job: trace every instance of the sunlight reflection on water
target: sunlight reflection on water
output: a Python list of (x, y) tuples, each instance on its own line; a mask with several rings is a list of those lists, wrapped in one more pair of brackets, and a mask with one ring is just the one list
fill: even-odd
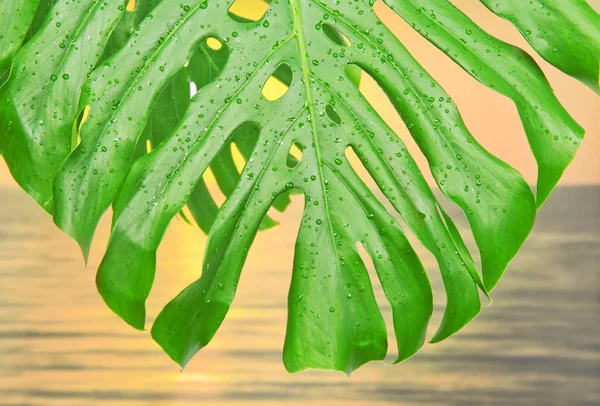
[[(148, 333), (134, 331), (116, 318), (103, 304), (94, 287), (94, 275), (109, 229), (109, 218), (104, 218), (87, 272), (75, 244), (53, 227), (52, 221), (16, 188), (2, 188), (2, 227), (0, 231), (0, 405), (83, 405), (116, 404), (134, 405), (247, 404), (288, 404), (369, 405), (384, 404), (423, 405), (564, 405), (600, 403), (600, 310), (598, 274), (600, 247), (600, 188), (564, 188), (558, 190), (541, 212), (537, 227), (493, 295), (495, 303), (484, 308), (480, 317), (455, 337), (441, 344), (427, 345), (415, 358), (392, 368), (376, 362), (362, 367), (349, 379), (340, 373), (311, 371), (289, 376), (280, 359), (285, 334), (287, 289), (290, 283), (293, 249), (303, 203), (297, 199), (287, 214), (278, 216), (283, 225), (260, 234), (250, 254), (232, 310), (210, 345), (194, 358), (184, 373), (153, 343)], [(156, 283), (148, 304), (148, 328), (160, 308), (184, 287), (198, 277), (206, 238), (198, 231), (175, 220), (160, 250)], [(444, 297), (434, 261), (415, 244), (428, 269), (437, 298), (431, 334), (440, 318)], [(382, 306), (385, 319), (390, 321), (390, 306)], [(376, 286), (379, 303), (384, 303), (380, 287)]]

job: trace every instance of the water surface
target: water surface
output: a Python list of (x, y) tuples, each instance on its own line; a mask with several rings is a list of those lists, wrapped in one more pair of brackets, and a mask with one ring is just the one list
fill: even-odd
[[(22, 191), (5, 186), (0, 193), (0, 405), (246, 405), (479, 405), (600, 405), (600, 301), (599, 286), (600, 232), (600, 187), (570, 187), (557, 190), (540, 214), (536, 228), (493, 295), (494, 304), (484, 308), (481, 315), (459, 334), (441, 344), (427, 345), (413, 359), (392, 368), (376, 362), (362, 367), (349, 379), (341, 373), (312, 371), (291, 375), (284, 370), (281, 357), (286, 321), (286, 299), (291, 273), (294, 243), (303, 204), (297, 199), (287, 214), (278, 216), (283, 225), (260, 234), (250, 255), (231, 311), (211, 344), (196, 356), (184, 373), (154, 344), (147, 332), (137, 332), (125, 325), (104, 306), (95, 289), (94, 276), (109, 230), (109, 217), (103, 220), (87, 271), (75, 244), (55, 229), (50, 219)], [(199, 276), (205, 238), (199, 231), (175, 220), (160, 250), (156, 285), (149, 301), (148, 324), (166, 302)], [(433, 258), (415, 245), (433, 281), (436, 312), (430, 334), (435, 330), (445, 299)], [(383, 316), (390, 321), (390, 306), (383, 305)], [(375, 282), (378, 298), (383, 304), (383, 295)]]

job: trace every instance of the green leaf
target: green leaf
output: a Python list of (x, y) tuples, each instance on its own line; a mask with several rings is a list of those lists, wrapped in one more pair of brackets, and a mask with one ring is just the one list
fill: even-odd
[(58, 0), (40, 0), (39, 5), (36, 12), (26, 37), (25, 39), (25, 43), (29, 41), (39, 30), (51, 9), (55, 5)]
[[(365, 198), (365, 187), (345, 161), (344, 150), (351, 145), (413, 232), (436, 255), (449, 296), (444, 319), (434, 342), (448, 337), (470, 321), (480, 310), (476, 284), (482, 285), (472, 259), (402, 143), (368, 105), (352, 81), (345, 78), (343, 58), (350, 58), (376, 79), (393, 100), (427, 157), (443, 191), (466, 211), (482, 253), (485, 275), (500, 275), (532, 227), (536, 209), (531, 191), (518, 173), (486, 152), (469, 134), (448, 97), (385, 28), (381, 27), (370, 7), (344, 16), (321, 3), (274, 4), (263, 21), (241, 25), (200, 2), (181, 18), (165, 2), (152, 12), (163, 16), (172, 15), (170, 38), (158, 31), (165, 21), (145, 20), (131, 42), (91, 76), (89, 93), (99, 95), (98, 101), (116, 100), (120, 108), (100, 121), (109, 124), (84, 138), (94, 145), (103, 145), (102, 133), (119, 134), (119, 146), (106, 161), (126, 166), (143, 123), (122, 120), (134, 106), (139, 114), (150, 109), (153, 90), (135, 91), (135, 83), (165, 83), (183, 67), (192, 45), (209, 35), (218, 37), (232, 49), (229, 61), (220, 77), (195, 98), (172, 134), (148, 155), (135, 161), (114, 203), (115, 218), (112, 236), (97, 278), (100, 293), (111, 308), (136, 328), (144, 328), (145, 302), (154, 277), (155, 252), (170, 220), (182, 209), (202, 174), (239, 127), (250, 121), (261, 126), (259, 143), (211, 230), (202, 278), (167, 306), (154, 323), (153, 336), (172, 358), (183, 364), (212, 337), (230, 305), (246, 254), (265, 213), (279, 195), (292, 187), (302, 189), (306, 198), (305, 219), (298, 240), (291, 292), (305, 295), (310, 311), (290, 300), (290, 322), (284, 360), (291, 371), (311, 367), (350, 370), (371, 359), (380, 359), (385, 352), (385, 331), (354, 243), (361, 240), (372, 257), (390, 298), (398, 298), (396, 287), (403, 279), (411, 281), (411, 305), (397, 311), (396, 325), (401, 360), (410, 356), (420, 347), (430, 312), (430, 290), (426, 284), (417, 283), (423, 272), (413, 262), (400, 274), (398, 265), (407, 261), (407, 249), (396, 249), (402, 231), (380, 204)], [(108, 186), (91, 195), (79, 194), (95, 177), (79, 172), (80, 162), (99, 163), (100, 149), (79, 161), (67, 162), (65, 185), (75, 183), (79, 186), (56, 200), (84, 208), (84, 227), (88, 227), (115, 193), (123, 174), (101, 177)], [(260, 88), (281, 62), (290, 65), (294, 79), (287, 94), (280, 101), (270, 102), (261, 97)], [(324, 16), (354, 44), (350, 47), (336, 45), (316, 26)], [(294, 169), (287, 166), (287, 156), (294, 140), (306, 147), (301, 161)], [(334, 106), (343, 124), (335, 124), (326, 113), (328, 105)], [(92, 105), (92, 111), (113, 111), (110, 106)], [(110, 73), (110, 80), (119, 79), (120, 86), (105, 86)], [(81, 130), (98, 128), (89, 118)], [(320, 353), (325, 347), (336, 353), (334, 358)], [(400, 67), (388, 56), (393, 54), (406, 65)], [(205, 27), (206, 32), (186, 30), (188, 26)], [(111, 153), (109, 139), (104, 153)], [(358, 18), (365, 30), (357, 30)]]
[(12, 60), (14, 56), (24, 43), (28, 41), (39, 29), (51, 8), (55, 4), (55, 0), (5, 0), (0, 5), (0, 23), (5, 32), (0, 31), (0, 88), (8, 78)]
[(40, 0), (3, 0), (0, 4), (0, 87), (8, 75), (8, 73), (14, 56), (21, 46), (33, 20)]
[[(572, 160), (583, 138), (584, 131), (560, 104), (541, 70), (532, 58), (522, 50), (506, 43), (492, 36), (483, 30), (447, 0), (386, 0), (386, 4), (403, 18), (422, 35), (443, 51), (473, 77), (490, 88), (512, 99), (518, 110), (533, 153), (539, 166), (537, 193), (537, 206), (541, 206), (557, 183), (565, 169)], [(494, 279), (499, 279), (499, 274)]]
[[(432, 310), (432, 293), (426, 274), (405, 233), (411, 232), (437, 261), (447, 295), (443, 319), (431, 342), (438, 342), (456, 333), (480, 312), (480, 295), (492, 290), (533, 227), (537, 203), (521, 174), (485, 150), (468, 131), (453, 101), (376, 16), (372, 3), (307, 0), (274, 1), (259, 20), (230, 12), (231, 1), (187, 0), (139, 1), (132, 13), (123, 9), (123, 3), (59, 0), (38, 31), (16, 56), (14, 73), (1, 92), (0, 147), (8, 146), (8, 165), (18, 182), (54, 216), (55, 223), (78, 242), (86, 257), (100, 216), (113, 205), (113, 225), (108, 247), (97, 274), (97, 288), (108, 306), (134, 328), (145, 329), (146, 303), (156, 272), (156, 252), (171, 220), (187, 205), (197, 225), (209, 234), (201, 277), (161, 310), (152, 328), (152, 336), (171, 358), (183, 366), (212, 339), (232, 304), (245, 260), (258, 230), (276, 224), (266, 216), (271, 207), (284, 211), (292, 193), (303, 194), (304, 212), (296, 244), (283, 360), (290, 372), (311, 368), (340, 370), (348, 374), (368, 361), (384, 359), (387, 349), (386, 327), (376, 303), (365, 261), (371, 261), (391, 307), (399, 362), (410, 357), (423, 345)], [(386, 1), (391, 7), (480, 82), (514, 100), (540, 169), (537, 206), (542, 204), (572, 158), (584, 132), (558, 102), (538, 66), (524, 52), (488, 35), (446, 0)], [(365, 99), (358, 86), (362, 75), (370, 75), (386, 94), (425, 157), (441, 192), (463, 210), (480, 253), (481, 273), (456, 226), (432, 190), (405, 145)], [(227, 201), (219, 208), (202, 177), (210, 167)], [(362, 165), (391, 206), (392, 214), (358, 175)], [(279, 98), (266, 97), (262, 90), (273, 78), (286, 88)], [(232, 150), (234, 144), (245, 160), (239, 173)], [(60, 49), (55, 39), (67, 35), (73, 42)], [(556, 26), (564, 27), (570, 18), (557, 14)], [(208, 39), (218, 39), (223, 49), (210, 49)], [(245, 0), (255, 12), (261, 0)], [(192, 82), (200, 89), (190, 100)], [(59, 79), (67, 66), (70, 80)], [(87, 106), (90, 112), (85, 121), (79, 119)], [(360, 257), (359, 245), (369, 257)], [(65, 18), (57, 28), (57, 15)], [(515, 12), (527, 7), (514, 4)], [(302, 156), (291, 154), (296, 147)]]
[(122, 15), (124, 0), (105, 2), (82, 0), (75, 2), (58, 2), (38, 32), (16, 55), (10, 79), (0, 91), (0, 134), (0, 148), (15, 180), (47, 211), (52, 212), (53, 182), (55, 173), (76, 142), (73, 136), (76, 129), (76, 119), (80, 111), (77, 101), (81, 91), (81, 87), (102, 52), (112, 30)]
[(123, 15), (119, 23), (114, 30), (111, 35), (101, 60), (104, 61), (124, 45), (134, 33), (136, 28), (146, 18), (149, 13), (161, 0), (135, 0), (133, 9), (132, 10), (129, 2), (126, 11)]
[(506, 19), (514, 24), (529, 43), (544, 59), (565, 73), (581, 81), (600, 95), (600, 16), (585, 0), (536, 0), (532, 1), (512, 0), (480, 0), (488, 9), (499, 16)]
[[(227, 61), (229, 53), (225, 46), (218, 49), (212, 49), (204, 42), (195, 52), (192, 58), (188, 62), (186, 68), (178, 73), (161, 93), (155, 104), (143, 133), (138, 142), (134, 159), (146, 154), (149, 148), (157, 146), (173, 129), (183, 114), (189, 103), (189, 95), (190, 83), (194, 83), (197, 89), (201, 89), (214, 80), (219, 74)], [(104, 60), (126, 43), (139, 24), (156, 4), (158, 0), (142, 0), (136, 2), (135, 8), (125, 15), (113, 33), (106, 48)], [(207, 234), (216, 217), (218, 207), (202, 179), (192, 194), (187, 204), (194, 222)], [(239, 175), (234, 165), (224, 165), (223, 162), (233, 163), (233, 157), (230, 149), (224, 148), (217, 157), (211, 169), (222, 192), (228, 197)], [(238, 134), (240, 139), (250, 139), (256, 141), (257, 135), (255, 128), (247, 128), (240, 131), (249, 131), (248, 135)], [(284, 211), (290, 201), (286, 194), (276, 208), (280, 211)], [(268, 217), (263, 220), (263, 228), (270, 228), (278, 223)], [(193, 224), (191, 220), (180, 213), (186, 222)], [(285, 82), (286, 78), (278, 78)]]

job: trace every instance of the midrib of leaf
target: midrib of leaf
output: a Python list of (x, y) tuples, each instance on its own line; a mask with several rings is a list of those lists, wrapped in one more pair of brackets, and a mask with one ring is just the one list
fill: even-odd
[[(319, 175), (319, 180), (324, 199), (324, 210), (326, 218), (333, 249), (335, 253), (336, 273), (338, 276), (336, 279), (337, 284), (342, 288), (342, 279), (339, 274), (340, 268), (339, 258), (330, 216), (329, 203), (324, 182), (324, 176), (321, 165), (326, 162), (322, 157), (320, 150), (317, 134), (316, 119), (317, 116), (314, 109), (314, 101), (311, 83), (312, 76), (307, 56), (306, 42), (302, 20), (302, 13), (300, 3), (301, 0), (290, 0), (292, 11), (293, 25), (298, 45), (298, 50), (303, 77), (303, 81), (306, 97), (306, 102), (310, 117), (311, 131), (317, 163), (316, 165)], [(353, 335), (349, 334), (348, 339), (351, 343), (350, 348), (354, 351), (355, 345)], [(348, 305), (345, 301), (341, 301), (344, 305), (345, 313), (349, 313)], [(349, 328), (351, 324), (349, 318), (343, 318)]]

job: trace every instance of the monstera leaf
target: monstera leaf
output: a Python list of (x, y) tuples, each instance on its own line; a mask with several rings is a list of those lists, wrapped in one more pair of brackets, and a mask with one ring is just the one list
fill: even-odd
[(0, 5), (0, 23), (2, 27), (0, 30), (0, 85), (7, 75), (15, 53), (19, 50), (35, 17), (36, 11), (39, 5), (39, 0), (5, 0)]
[[(161, 92), (149, 117), (143, 133), (138, 142), (134, 159), (144, 155), (155, 146), (159, 145), (175, 127), (185, 111), (190, 101), (190, 84), (194, 85), (196, 89), (200, 89), (213, 81), (219, 74), (227, 61), (229, 53), (225, 46), (213, 38), (212, 48), (204, 42), (195, 52), (185, 68), (178, 73)], [(194, 223), (207, 233), (215, 220), (219, 207), (205, 185), (204, 179), (200, 179), (186, 204), (191, 218), (182, 213), (182, 217), (190, 224)], [(131, 12), (126, 14), (113, 33), (105, 51), (105, 56), (108, 57), (125, 44), (138, 25), (158, 1), (154, 0), (140, 3)], [(230, 195), (239, 176), (234, 160), (231, 148), (223, 148), (211, 164), (211, 168), (219, 187), (226, 197)], [(240, 148), (243, 156), (247, 159), (251, 153), (258, 138), (257, 126), (246, 126), (233, 137), (231, 142)], [(291, 201), (287, 195), (280, 198), (275, 206), (279, 211), (283, 211)], [(278, 223), (265, 216), (262, 224), (262, 228), (269, 228)]]
[[(537, 64), (525, 52), (487, 34), (447, 0), (385, 0), (386, 4), (476, 79), (515, 101), (539, 169), (537, 200), (519, 173), (481, 147), (466, 127), (452, 99), (378, 19), (372, 1), (287, 0), (283, 1), (140, 0), (136, 3), (112, 0), (58, 0), (15, 57), (9, 79), (0, 91), (0, 146), (15, 179), (87, 253), (100, 217), (112, 205), (114, 222), (108, 247), (97, 275), (98, 290), (109, 307), (134, 328), (145, 328), (145, 302), (151, 290), (156, 266), (156, 251), (171, 220), (187, 206), (196, 224), (209, 233), (201, 277), (170, 302), (155, 319), (151, 335), (173, 360), (184, 365), (212, 339), (232, 303), (246, 256), (259, 229), (275, 225), (266, 215), (271, 206), (284, 211), (292, 192), (304, 194), (305, 208), (296, 244), (284, 354), (285, 367), (292, 372), (310, 368), (333, 369), (350, 373), (365, 362), (384, 359), (387, 349), (386, 331), (358, 245), (367, 251), (393, 312), (399, 362), (413, 355), (423, 344), (432, 309), (432, 293), (426, 274), (404, 232), (411, 232), (436, 258), (448, 296), (442, 323), (431, 342), (439, 342), (461, 329), (480, 312), (480, 293), (487, 295), (496, 285), (534, 225), (536, 213), (575, 154), (585, 132), (562, 107)], [(600, 16), (583, 1), (546, 1), (484, 3), (496, 13), (513, 21), (546, 60), (597, 90)], [(364, 98), (358, 86), (360, 73), (371, 76), (392, 102), (426, 159), (440, 191), (465, 212), (481, 258), (480, 272), (457, 229), (403, 143)], [(362, 164), (405, 225), (401, 224), (370, 191), (354, 166)], [(227, 200), (219, 208), (202, 177), (210, 168)], [(46, 12), (32, 4), (18, 24), (28, 26)], [(264, 90), (274, 80), (284, 91), (270, 98)], [(240, 172), (235, 164), (234, 145), (246, 163)], [(17, 45), (2, 57), (11, 61)], [(359, 157), (358, 163), (348, 159), (349, 151)], [(190, 84), (199, 89), (190, 100)]]
[[(599, 74), (600, 62), (600, 22), (597, 13), (583, 0), (541, 0), (525, 2), (518, 0), (499, 1), (495, 0), (480, 0), (483, 4), (496, 14), (510, 21), (517, 27), (524, 37), (543, 58), (562, 71), (576, 78), (600, 94)], [(579, 45), (573, 46), (574, 41)]]

